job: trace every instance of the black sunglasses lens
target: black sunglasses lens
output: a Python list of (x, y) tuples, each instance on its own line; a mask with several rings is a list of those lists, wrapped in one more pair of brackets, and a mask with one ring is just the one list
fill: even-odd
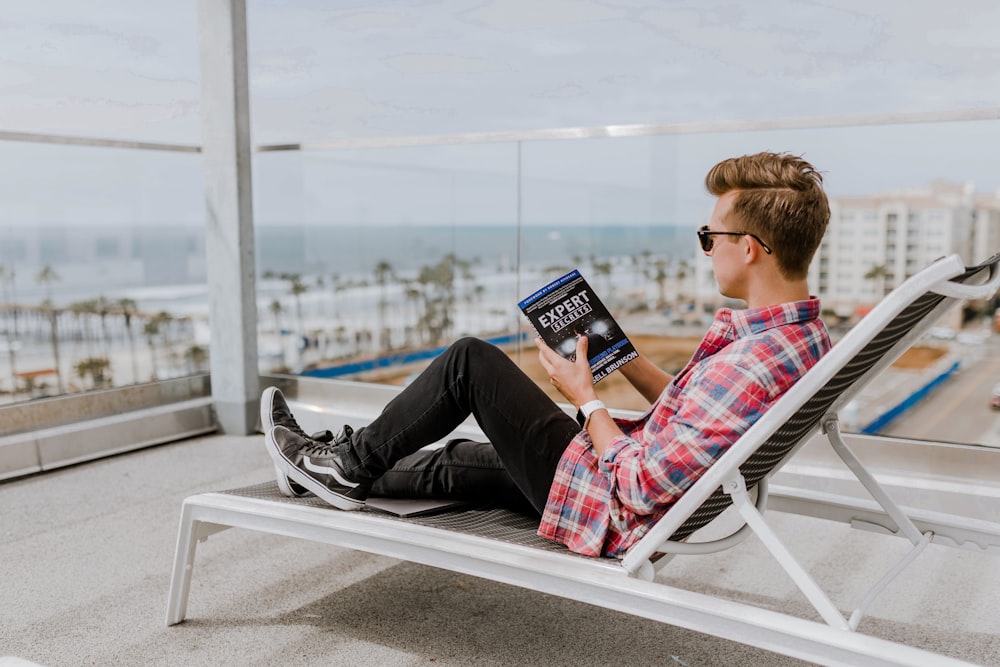
[(706, 230), (699, 230), (698, 234), (698, 238), (700, 242), (701, 247), (704, 252), (710, 252), (714, 244), (714, 240), (710, 233)]

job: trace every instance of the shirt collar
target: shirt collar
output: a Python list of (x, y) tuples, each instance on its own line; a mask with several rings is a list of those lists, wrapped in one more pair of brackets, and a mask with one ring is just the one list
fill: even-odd
[(715, 319), (689, 363), (676, 377), (675, 381), (683, 376), (697, 363), (703, 359), (714, 354), (734, 341), (752, 335), (783, 325), (817, 319), (821, 310), (818, 298), (812, 297), (807, 300), (786, 303), (754, 309), (735, 310), (728, 308), (721, 308), (716, 312)]
[(753, 309), (739, 309), (721, 308), (716, 313), (714, 322), (706, 335), (706, 339), (715, 341), (720, 346), (737, 339), (753, 335), (778, 326), (817, 319), (821, 310), (818, 298), (812, 297), (806, 300), (779, 304)]
[(807, 300), (779, 304), (760, 308), (729, 311), (729, 317), (737, 339), (758, 333), (776, 327), (816, 319), (820, 313), (820, 304), (818, 298), (812, 297)]

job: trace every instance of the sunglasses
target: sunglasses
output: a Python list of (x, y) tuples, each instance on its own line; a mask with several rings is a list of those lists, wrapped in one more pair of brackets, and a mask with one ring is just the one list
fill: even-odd
[(757, 241), (767, 254), (772, 254), (772, 250), (756, 235), (745, 231), (711, 231), (707, 226), (703, 226), (697, 230), (697, 234), (702, 250), (707, 253), (713, 249), (714, 245), (714, 236), (718, 235), (725, 236), (749, 236)]

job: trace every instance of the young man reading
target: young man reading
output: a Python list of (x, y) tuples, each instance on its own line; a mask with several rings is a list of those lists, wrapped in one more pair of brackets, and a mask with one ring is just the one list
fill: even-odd
[[(652, 405), (636, 420), (613, 419), (598, 397), (587, 361), (587, 337), (579, 338), (575, 363), (567, 360), (537, 340), (540, 361), (561, 394), (578, 409), (582, 425), (557, 406), (500, 349), (476, 339), (461, 339), (435, 360), (365, 428), (305, 436), (277, 389), (265, 390), (261, 407), (267, 449), (274, 461), (281, 489), (288, 494), (311, 492), (340, 509), (361, 508), (369, 494), (402, 497), (452, 497), (482, 500), (542, 515), (538, 533), (585, 555), (621, 557), (742, 434), (830, 348), (830, 341), (806, 282), (807, 269), (829, 222), (829, 207), (820, 176), (806, 160), (786, 154), (761, 153), (721, 161), (706, 176), (707, 191), (718, 198), (709, 224), (696, 232), (703, 251), (709, 256), (721, 294), (747, 303), (744, 310), (721, 309), (688, 365), (673, 378), (642, 356), (620, 368), (627, 379)], [(490, 442), (454, 440), (437, 450), (420, 449), (447, 436), (471, 413)]]

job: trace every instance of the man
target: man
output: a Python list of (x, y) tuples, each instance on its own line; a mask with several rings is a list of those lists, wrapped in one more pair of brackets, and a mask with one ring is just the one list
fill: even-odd
[[(553, 385), (578, 409), (582, 424), (564, 413), (500, 349), (476, 339), (461, 339), (440, 356), (367, 427), (307, 437), (294, 421), (279, 391), (265, 390), (261, 408), (267, 448), (289, 493), (294, 483), (342, 509), (360, 508), (369, 494), (405, 496), (478, 498), (512, 506), (525, 500), (541, 517), (539, 533), (585, 555), (621, 557), (741, 435), (831, 347), (817, 299), (810, 297), (805, 275), (830, 218), (821, 175), (806, 161), (788, 154), (762, 153), (720, 161), (705, 178), (708, 191), (718, 198), (709, 224), (697, 231), (702, 250), (709, 255), (721, 294), (747, 302), (745, 310), (721, 309), (688, 365), (673, 378), (642, 356), (622, 367), (623, 374), (652, 406), (637, 420), (613, 419), (598, 398), (587, 360), (587, 337), (579, 337), (575, 363), (563, 358), (538, 340), (539, 358)], [(446, 436), (472, 413), (490, 442), (453, 441), (435, 452), (420, 449)]]

